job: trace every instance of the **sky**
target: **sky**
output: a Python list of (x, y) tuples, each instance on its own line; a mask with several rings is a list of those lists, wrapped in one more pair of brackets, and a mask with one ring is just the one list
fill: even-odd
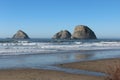
[(18, 30), (22, 30), (28, 34), (31, 38), (50, 38), (57, 32), (63, 30), (69, 30), (72, 34), (76, 25), (86, 25), (92, 29), (95, 33), (98, 38), (120, 38), (120, 0), (0, 0), (0, 38), (5, 38), (12, 37)]

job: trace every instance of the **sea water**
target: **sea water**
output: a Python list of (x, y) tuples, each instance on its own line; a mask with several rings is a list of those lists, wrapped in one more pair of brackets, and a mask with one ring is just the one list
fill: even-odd
[(88, 40), (61, 40), (43, 39), (34, 39), (22, 40), (4, 39), (0, 39), (0, 69), (17, 68), (44, 68), (56, 64), (66, 63), (82, 61), (89, 60), (93, 60), (111, 58), (120, 58), (120, 40), (106, 39)]

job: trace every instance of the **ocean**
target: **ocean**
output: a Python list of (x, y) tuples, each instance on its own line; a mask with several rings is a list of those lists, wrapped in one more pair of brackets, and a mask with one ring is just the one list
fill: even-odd
[(82, 61), (94, 60), (112, 58), (120, 58), (120, 39), (105, 39), (87, 40), (62, 40), (44, 39), (34, 39), (22, 40), (4, 39), (0, 39), (0, 69), (4, 69), (21, 68), (52, 68), (54, 67), (50, 67), (55, 64), (68, 63)]

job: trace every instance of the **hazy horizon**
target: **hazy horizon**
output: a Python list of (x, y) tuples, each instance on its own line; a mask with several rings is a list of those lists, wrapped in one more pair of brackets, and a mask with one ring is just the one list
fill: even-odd
[(69, 0), (71, 1), (67, 0), (0, 0), (0, 38), (11, 38), (18, 30), (22, 30), (28, 34), (31, 38), (50, 38), (56, 33), (62, 30), (66, 30), (66, 29), (72, 33), (73, 33), (75, 26), (80, 25), (86, 25), (92, 29), (95, 33), (98, 38), (115, 38), (119, 39), (120, 38), (119, 33), (120, 35), (120, 22), (119, 24), (120, 18), (120, 9), (119, 11), (120, 4), (119, 6), (120, 1), (118, 0)]

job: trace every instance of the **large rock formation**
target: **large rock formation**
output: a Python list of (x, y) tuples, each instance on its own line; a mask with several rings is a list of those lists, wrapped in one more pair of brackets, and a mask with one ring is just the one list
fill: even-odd
[(20, 30), (18, 31), (17, 32), (17, 33), (13, 35), (12, 39), (29, 39), (29, 37), (26, 33), (21, 30)]
[(55, 34), (52, 38), (55, 39), (70, 39), (71, 37), (71, 33), (69, 31), (65, 30), (63, 31), (61, 31)]
[(88, 26), (82, 25), (78, 25), (77, 27), (76, 25), (74, 32), (72, 36), (72, 39), (96, 39), (97, 38), (95, 34)]

